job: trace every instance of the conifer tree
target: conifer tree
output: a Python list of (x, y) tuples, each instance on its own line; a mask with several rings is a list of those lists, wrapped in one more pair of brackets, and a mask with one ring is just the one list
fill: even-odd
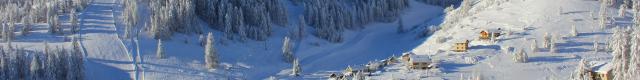
[(218, 63), (217, 53), (214, 46), (213, 34), (212, 33), (208, 33), (207, 39), (207, 43), (205, 47), (205, 57), (206, 67), (209, 69), (215, 69), (217, 67)]
[(592, 80), (592, 77), (589, 71), (591, 71), (591, 70), (587, 62), (585, 61), (587, 60), (582, 59), (578, 64), (578, 66), (574, 72), (575, 73), (571, 75), (571, 80)]
[(532, 42), (530, 46), (532, 53), (534, 53), (538, 51), (537, 41), (535, 40), (536, 39), (532, 40)]
[(164, 42), (160, 39), (158, 39), (157, 47), (156, 56), (156, 57), (160, 59), (164, 59), (165, 58), (165, 54), (164, 49), (165, 49), (163, 43)]
[(577, 30), (575, 25), (572, 25), (571, 36), (576, 37), (580, 34), (579, 33)]
[(284, 40), (282, 49), (283, 51), (283, 55), (285, 62), (289, 62), (287, 63), (293, 62), (294, 57), (292, 52), (291, 50), (291, 46), (289, 37), (285, 37)]
[(33, 19), (32, 15), (27, 15), (27, 17), (23, 18), (23, 27), (21, 31), (21, 35), (24, 36), (28, 35), (32, 29), (32, 25), (33, 21), (32, 19)]
[(42, 73), (41, 63), (38, 55), (37, 54), (33, 56), (31, 61), (30, 68), (30, 72), (31, 70), (30, 75), (31, 75), (30, 79), (35, 80), (40, 80)]
[(298, 59), (295, 59), (293, 62), (292, 72), (291, 75), (294, 76), (299, 76), (301, 72), (301, 68), (300, 68)]
[(80, 29), (79, 30), (78, 17), (75, 9), (73, 10), (71, 10), (70, 16), (71, 30), (72, 33), (77, 33)]

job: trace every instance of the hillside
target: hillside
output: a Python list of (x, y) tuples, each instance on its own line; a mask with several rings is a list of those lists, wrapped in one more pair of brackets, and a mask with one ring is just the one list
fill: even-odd
[[(640, 1), (624, 0), (5, 0), (0, 3), (0, 79), (41, 79), (64, 80), (86, 79), (93, 80), (246, 80), (274, 79), (287, 80), (315, 80), (343, 78), (357, 80), (534, 80), (569, 80), (585, 78), (584, 72), (604, 73), (597, 71), (605, 71), (615, 79), (626, 80), (635, 80), (640, 78), (634, 75), (640, 74), (640, 30)], [(456, 52), (454, 49), (464, 49)]]
[[(567, 80), (574, 74), (580, 60), (584, 58), (592, 68), (600, 65), (604, 62), (608, 62), (612, 61), (612, 53), (600, 50), (598, 53), (594, 51), (594, 44), (599, 44), (601, 50), (611, 41), (613, 32), (616, 28), (630, 25), (632, 16), (629, 16), (630, 10), (624, 12), (629, 15), (623, 17), (618, 17), (618, 9), (609, 7), (606, 12), (608, 13), (606, 18), (614, 19), (603, 29), (600, 28), (599, 18), (604, 18), (597, 16), (600, 11), (600, 2), (596, 1), (574, 0), (511, 0), (507, 1), (475, 1), (475, 3), (469, 12), (470, 16), (463, 17), (452, 25), (435, 33), (423, 43), (410, 52), (420, 55), (428, 55), (441, 64), (440, 69), (424, 71), (416, 70), (407, 70), (404, 64), (398, 64), (394, 66), (385, 67), (382, 73), (377, 74), (373, 79), (387, 79), (391, 78), (410, 79), (447, 79), (451, 80), (464, 79), (477, 79), (475, 78), (494, 80)], [(502, 36), (498, 37), (495, 42), (479, 40), (480, 32), (488, 30), (494, 30), (501, 29)], [(471, 40), (469, 52), (451, 52), (454, 43), (459, 43), (465, 40)], [(520, 50), (524, 50), (528, 56), (528, 61), (524, 63), (514, 62), (512, 54)], [(552, 35), (557, 49), (542, 48), (545, 34)], [(572, 26), (575, 26), (579, 36), (571, 36)], [(538, 51), (532, 51), (531, 45), (537, 44)], [(509, 47), (508, 53), (505, 53), (505, 47)], [(445, 40), (440, 42), (439, 38)]]

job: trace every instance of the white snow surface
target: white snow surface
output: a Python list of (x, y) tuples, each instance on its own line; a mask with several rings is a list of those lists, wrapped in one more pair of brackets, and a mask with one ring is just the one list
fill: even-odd
[[(455, 26), (448, 29), (438, 31), (423, 43), (411, 51), (419, 55), (427, 55), (434, 56), (441, 64), (440, 69), (432, 71), (416, 70), (409, 70), (401, 68), (403, 70), (396, 70), (399, 66), (389, 66), (383, 70), (384, 72), (380, 74), (376, 74), (370, 79), (423, 79), (427, 80), (438, 79), (446, 79), (453, 80), (474, 78), (478, 76), (483, 79), (494, 80), (547, 80), (551, 79), (560, 80), (567, 80), (571, 75), (577, 66), (580, 59), (584, 59), (590, 62), (607, 62), (611, 60), (611, 55), (607, 52), (593, 52), (593, 44), (598, 44), (605, 45), (611, 34), (611, 29), (617, 25), (629, 25), (631, 18), (628, 16), (624, 17), (608, 17), (616, 19), (608, 24), (609, 28), (603, 30), (599, 28), (598, 17), (600, 2), (591, 0), (509, 0), (500, 4), (487, 4), (491, 0), (481, 0), (476, 3), (471, 11), (471, 16), (465, 17), (455, 24)], [(533, 40), (537, 40), (539, 48), (542, 47), (543, 36), (546, 32), (557, 37), (557, 49), (556, 53), (549, 53), (549, 49), (539, 49), (539, 51), (533, 53), (529, 50)], [(506, 33), (512, 33), (498, 38), (498, 42), (492, 43), (478, 40), (479, 33), (483, 30), (497, 29), (500, 28)], [(512, 49), (524, 50), (529, 56), (528, 62), (524, 63), (518, 63), (513, 60), (511, 54), (506, 54), (501, 51), (501, 47), (505, 47), (509, 45)], [(471, 40), (470, 51), (461, 53), (449, 51), (453, 44), (464, 40)], [(479, 57), (479, 61), (475, 64), (469, 64), (464, 61), (466, 57)], [(571, 25), (576, 25), (579, 34), (576, 38), (570, 36)], [(616, 8), (609, 8), (607, 12), (609, 16), (613, 16), (618, 14)], [(444, 43), (437, 43), (435, 37), (443, 37), (449, 39)], [(594, 40), (600, 43), (593, 43)], [(590, 17), (592, 13), (595, 17)]]
[[(198, 45), (198, 34), (175, 34), (171, 40), (164, 41), (167, 59), (159, 59), (155, 57), (156, 46), (157, 40), (151, 38), (144, 32), (140, 32), (137, 38), (127, 39), (121, 39), (118, 35), (123, 35), (122, 11), (121, 0), (94, 0), (86, 10), (80, 13), (81, 35), (81, 44), (85, 48), (87, 60), (85, 64), (87, 79), (98, 80), (122, 80), (135, 79), (137, 74), (141, 79), (158, 80), (210, 80), (243, 79), (253, 80), (266, 78), (271, 76), (283, 79), (326, 79), (329, 73), (339, 73), (348, 66), (359, 68), (368, 62), (385, 59), (393, 55), (398, 56), (405, 52), (413, 52), (419, 55), (428, 55), (433, 60), (440, 62), (440, 68), (435, 70), (409, 70), (401, 63), (396, 63), (385, 67), (381, 70), (373, 73), (367, 79), (382, 80), (396, 79), (451, 80), (479, 76), (484, 79), (495, 80), (544, 80), (553, 79), (566, 80), (571, 75), (581, 58), (591, 62), (609, 62), (612, 56), (606, 52), (592, 52), (593, 40), (600, 42), (601, 46), (605, 45), (612, 32), (610, 28), (632, 24), (630, 16), (622, 17), (609, 17), (617, 20), (609, 23), (609, 28), (602, 30), (598, 28), (597, 16), (592, 17), (589, 15), (597, 15), (600, 2), (592, 0), (509, 0), (499, 4), (487, 4), (488, 0), (479, 0), (471, 10), (471, 16), (465, 17), (452, 28), (439, 31), (427, 38), (418, 38), (425, 26), (436, 25), (442, 22), (443, 8), (424, 4), (411, 0), (409, 9), (405, 10), (402, 15), (405, 27), (410, 30), (406, 33), (397, 33), (397, 22), (368, 24), (364, 30), (346, 30), (343, 43), (331, 43), (315, 37), (311, 33), (311, 28), (307, 26), (306, 37), (302, 40), (293, 40), (294, 55), (299, 59), (303, 74), (299, 77), (289, 76), (292, 64), (284, 62), (281, 51), (282, 41), (287, 32), (294, 30), (294, 26), (283, 27), (279, 26), (273, 27), (273, 35), (265, 41), (235, 41), (222, 38), (222, 32), (206, 28), (204, 32), (213, 32), (215, 37), (215, 46), (221, 63), (217, 69), (208, 70), (204, 65), (204, 48)], [(52, 47), (59, 46), (69, 47), (70, 41), (65, 41), (63, 36), (77, 36), (75, 35), (51, 35), (46, 32), (46, 24), (41, 23), (34, 26), (35, 30), (28, 36), (18, 36), (13, 44), (32, 50), (39, 50), (43, 49), (42, 42), (47, 41)], [(532, 54), (529, 49), (532, 40), (537, 40), (539, 46), (542, 45), (542, 36), (546, 33), (559, 36), (557, 53), (549, 53), (549, 49), (542, 49)], [(500, 28), (513, 34), (500, 36), (497, 43), (488, 43), (477, 40), (480, 30)], [(529, 55), (529, 62), (523, 63), (517, 63), (512, 60), (511, 54), (503, 54), (500, 48), (505, 46), (509, 46), (518, 49), (524, 49)], [(470, 51), (459, 53), (450, 51), (452, 44), (463, 40), (471, 40)], [(289, 7), (289, 23), (297, 23), (297, 16), (301, 15), (301, 6), (294, 6), (286, 0)], [(140, 4), (142, 16), (140, 22), (148, 21), (148, 4)], [(576, 25), (577, 29), (580, 34), (576, 37), (569, 37), (571, 25)], [(477, 57), (478, 61), (474, 64), (468, 64), (464, 60), (469, 57)], [(449, 39), (443, 43), (437, 43), (435, 37), (443, 37)], [(617, 9), (609, 8), (608, 15), (613, 16), (617, 14)], [(200, 26), (208, 27), (205, 22), (200, 21)], [(134, 60), (139, 61), (139, 65), (134, 65)], [(139, 46), (134, 42), (139, 41)], [(65, 19), (66, 15), (60, 15)], [(67, 25), (66, 20), (62, 20)]]
[(135, 79), (135, 72), (134, 68), (132, 55), (127, 52), (127, 50), (118, 37), (114, 15), (114, 5), (116, 5), (114, 0), (94, 0), (86, 10), (80, 15), (81, 19), (81, 28), (80, 35), (82, 46), (85, 48), (87, 61), (85, 62), (86, 72), (87, 78), (94, 79), (102, 79), (106, 80), (121, 79)]
[[(198, 34), (175, 34), (171, 40), (163, 41), (165, 46), (167, 58), (163, 59), (159, 59), (155, 57), (156, 46), (157, 40), (147, 36), (148, 34), (142, 32), (139, 34), (140, 54), (143, 62), (141, 63), (144, 79), (167, 79), (171, 80), (182, 79), (208, 80), (213, 79), (263, 79), (272, 76), (279, 78), (304, 79), (323, 79), (327, 76), (313, 76), (317, 72), (321, 73), (329, 71), (340, 70), (350, 65), (363, 64), (376, 59), (384, 59), (392, 55), (399, 55), (403, 52), (408, 51), (416, 47), (426, 39), (417, 37), (423, 30), (416, 30), (426, 23), (433, 23), (440, 19), (442, 14), (443, 8), (424, 4), (412, 1), (411, 7), (403, 13), (404, 25), (410, 25), (405, 29), (413, 29), (406, 33), (397, 33), (397, 22), (387, 23), (376, 23), (365, 25), (366, 29), (360, 30), (347, 30), (345, 33), (345, 39), (343, 43), (331, 43), (315, 37), (311, 35), (310, 27), (308, 27), (304, 40), (293, 40), (294, 54), (300, 61), (302, 70), (302, 77), (293, 77), (289, 76), (290, 70), (292, 64), (283, 61), (281, 49), (284, 37), (288, 31), (295, 29), (295, 26), (284, 27), (280, 26), (273, 27), (273, 35), (265, 41), (239, 41), (229, 40), (222, 38), (222, 32), (206, 28), (205, 32), (213, 32), (215, 39), (215, 46), (218, 53), (219, 60), (222, 64), (218, 69), (212, 70), (207, 70), (204, 66), (204, 48), (198, 45)], [(290, 23), (297, 23), (297, 16), (301, 15), (301, 6), (296, 6), (289, 4)], [(130, 49), (135, 49), (134, 40), (125, 39), (124, 42)], [(208, 26), (203, 21), (196, 25)], [(141, 4), (144, 8), (147, 4)], [(117, 26), (121, 29), (125, 26)], [(146, 11), (141, 14), (148, 14)]]

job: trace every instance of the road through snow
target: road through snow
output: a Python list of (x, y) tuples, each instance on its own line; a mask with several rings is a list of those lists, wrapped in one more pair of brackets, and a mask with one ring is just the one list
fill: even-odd
[(80, 33), (82, 38), (81, 42), (84, 48), (86, 48), (87, 54), (86, 52), (87, 61), (85, 65), (86, 70), (85, 73), (88, 78), (102, 80), (102, 79), (109, 80), (128, 80), (133, 79), (135, 72), (132, 63), (132, 59), (130, 55), (125, 51), (127, 51), (125, 47), (121, 45), (120, 46), (121, 42), (118, 37), (113, 14), (114, 9), (112, 8), (115, 4), (113, 0), (96, 0), (91, 3), (84, 13), (80, 14), (81, 22), (81, 29)]

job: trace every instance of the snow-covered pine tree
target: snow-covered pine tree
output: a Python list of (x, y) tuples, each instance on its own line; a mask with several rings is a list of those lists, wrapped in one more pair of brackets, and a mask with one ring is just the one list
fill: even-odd
[(68, 73), (68, 72), (70, 68), (69, 63), (68, 65), (69, 61), (68, 59), (70, 59), (69, 56), (68, 52), (67, 51), (64, 47), (59, 47), (61, 48), (57, 48), (56, 57), (57, 60), (56, 61), (58, 66), (56, 67), (57, 69), (56, 74), (56, 78), (57, 76), (58, 80), (67, 80), (68, 75), (70, 75), (70, 73)]
[[(350, 1), (332, 0), (301, 0), (305, 9), (303, 14), (310, 26), (317, 29), (313, 35), (332, 42), (338, 42), (342, 41), (341, 32), (345, 29), (358, 29), (358, 27), (370, 22), (377, 21), (390, 22), (395, 20), (402, 10), (408, 7), (408, 0), (383, 0), (375, 1), (355, 0), (353, 5), (346, 5), (342, 4)], [(229, 34), (241, 34), (246, 31), (246, 37), (256, 40), (264, 40), (271, 35), (270, 23), (278, 25), (286, 24), (286, 16), (273, 16), (276, 15), (286, 15), (286, 6), (282, 5), (283, 3), (278, 0), (274, 1), (244, 0), (196, 0), (196, 12), (210, 24), (216, 26), (214, 28)], [(235, 26), (235, 22), (243, 22), (242, 26)], [(230, 14), (231, 20), (225, 19), (228, 14)], [(231, 26), (225, 26), (228, 22), (232, 22)], [(244, 17), (234, 18), (240, 14)], [(348, 11), (350, 10), (355, 10), (355, 12)]]
[(364, 72), (360, 71), (357, 71), (355, 75), (353, 76), (351, 80), (365, 80), (365, 79), (366, 75), (365, 77)]
[(72, 2), (72, 5), (74, 9), (74, 10), (79, 11), (80, 10), (84, 10), (85, 6), (87, 5), (87, 1), (85, 0), (72, 0), (73, 4)]
[(576, 28), (575, 23), (573, 26), (572, 24), (571, 35), (571, 36), (576, 37), (580, 34), (579, 33)]
[(528, 59), (528, 56), (524, 49), (525, 48), (518, 50), (517, 50), (516, 54), (515, 52), (513, 59), (514, 57), (515, 62), (522, 63), (526, 63)]
[(78, 39), (80, 38), (76, 37), (72, 37), (72, 41), (71, 45), (73, 50), (72, 50), (74, 54), (72, 55), (77, 55), (82, 56), (81, 48), (81, 44), (80, 46)]
[(529, 61), (529, 57), (528, 53), (524, 52), (526, 51), (521, 51), (522, 55), (523, 54), (522, 58), (522, 62), (528, 62)]
[(1, 46), (0, 49), (0, 67), (3, 67), (1, 68), (0, 69), (0, 79), (7, 80), (7, 77), (11, 75), (8, 75), (8, 71), (7, 73), (8, 69), (6, 67), (10, 66), (9, 65), (9, 61), (8, 57), (10, 57), (5, 53), (4, 48), (3, 50)]
[(397, 32), (400, 33), (405, 33), (405, 31), (402, 17), (399, 17), (398, 21), (398, 25)]
[(269, 1), (264, 1), (266, 5), (264, 6), (267, 8), (267, 12), (270, 14), (271, 20), (274, 24), (282, 26), (284, 26), (288, 24), (288, 16), (287, 9), (281, 0), (267, 0)]
[(2, 63), (7, 65), (2, 68), (6, 70), (4, 72), (5, 76), (5, 79), (12, 80), (16, 80), (20, 77), (17, 76), (19, 76), (18, 71), (19, 70), (18, 63), (19, 63), (16, 58), (17, 54), (13, 53), (14, 52), (10, 49), (9, 50), (8, 48), (6, 53), (8, 55), (4, 57), (9, 57), (11, 58), (7, 58), (7, 59), (6, 63)]
[(301, 72), (301, 70), (298, 59), (295, 59), (293, 62), (292, 72), (291, 75), (294, 76), (299, 76)]
[(29, 57), (27, 57), (27, 53), (26, 52), (25, 54), (23, 49), (18, 49), (16, 45), (13, 46), (17, 48), (12, 51), (12, 54), (13, 52), (16, 56), (15, 57), (17, 61), (15, 62), (19, 62), (16, 65), (18, 74), (17, 77), (21, 79), (24, 79), (30, 76), (29, 75), (28, 73), (30, 72), (29, 66), (30, 68), (29, 63)]
[(599, 46), (600, 48), (599, 43), (597, 40), (594, 40), (593, 43), (593, 49), (594, 53), (595, 53), (599, 52), (599, 48), (600, 50)]
[(72, 65), (69, 66), (69, 67), (74, 70), (70, 70), (73, 76), (70, 76), (69, 79), (74, 80), (81, 80), (85, 79), (84, 76), (85, 76), (84, 71), (85, 70), (84, 67), (84, 57), (82, 53), (78, 51), (72, 51), (74, 52), (70, 52), (69, 57), (70, 55), (70, 60), (72, 64)]
[(531, 52), (534, 53), (538, 51), (537, 40), (533, 39), (531, 44), (530, 47)]
[(430, 25), (432, 26), (428, 26), (426, 29), (428, 30), (425, 30), (425, 34), (424, 32), (422, 37), (426, 37), (433, 34), (437, 31), (441, 29), (440, 27), (439, 29), (439, 27), (435, 25)]
[(622, 2), (626, 4), (632, 4), (627, 6), (630, 6), (633, 12), (635, 12), (640, 11), (640, 7), (639, 9), (640, 5), (640, 4), (637, 3), (640, 1), (630, 0), (626, 0)]
[(234, 24), (237, 29), (236, 30), (236, 31), (239, 36), (241, 41), (246, 41), (247, 37), (248, 39), (249, 34), (247, 30), (248, 27), (247, 27), (245, 23), (246, 23), (243, 17), (246, 15), (244, 15), (244, 11), (242, 11), (242, 9), (238, 7), (233, 7), (234, 11), (236, 11), (234, 17), (237, 20), (233, 22), (235, 23)]
[(640, 25), (640, 13), (639, 15), (640, 12), (638, 12), (633, 15), (634, 26), (639, 27)]
[[(47, 41), (45, 41), (43, 42), (44, 50), (43, 48), (43, 53), (48, 56), (50, 53), (50, 51), (49, 46)], [(45, 55), (45, 57), (46, 57), (46, 56)]]
[(42, 70), (41, 66), (42, 64), (39, 58), (39, 54), (36, 53), (36, 54), (32, 56), (32, 58), (30, 66), (30, 79), (33, 80), (40, 80), (42, 75)]
[(351, 5), (352, 6), (342, 4), (350, 2), (339, 0), (304, 0), (305, 6), (304, 4), (305, 11), (304, 15), (307, 21), (315, 30), (314, 35), (319, 38), (324, 39), (331, 42), (338, 43), (342, 41), (342, 33), (346, 29), (359, 29), (363, 28), (362, 26), (372, 22), (378, 21), (383, 22), (391, 22), (397, 20), (401, 12), (408, 7), (408, 0), (379, 0), (373, 1), (359, 0), (351, 1), (355, 4)]
[(555, 41), (557, 40), (551, 40), (549, 44), (549, 53), (556, 53), (557, 52), (557, 48), (556, 43)]
[(22, 19), (23, 21), (22, 20), (23, 24), (23, 27), (21, 31), (21, 35), (24, 36), (28, 35), (32, 29), (33, 17), (32, 15), (28, 15)]
[(7, 32), (6, 29), (7, 31), (6, 27), (8, 26), (6, 22), (4, 21), (0, 21), (0, 38), (2, 38), (2, 42), (3, 41), (7, 40), (3, 38), (5, 38), (5, 32)]
[(621, 4), (619, 8), (618, 15), (620, 17), (625, 17), (627, 6), (628, 8), (627, 4)]
[[(286, 18), (286, 9), (279, 0), (273, 1), (247, 0), (195, 0), (196, 9), (196, 13), (207, 22), (211, 25), (214, 25), (214, 29), (216, 29), (225, 32), (225, 36), (240, 36), (241, 41), (245, 38), (256, 40), (264, 40), (271, 35), (271, 23), (278, 25), (282, 24), (285, 25), (289, 23), (282, 23), (287, 21)], [(273, 15), (285, 15), (285, 16), (271, 16)]]
[(125, 27), (124, 34), (124, 38), (130, 38), (133, 31), (134, 26), (138, 25), (137, 24), (138, 15), (137, 12), (137, 0), (126, 0), (124, 5), (125, 9), (123, 12), (124, 13), (123, 18), (124, 16)]
[(294, 56), (292, 50), (291, 52), (292, 48), (291, 50), (291, 45), (289, 37), (285, 37), (283, 41), (283, 45), (282, 49), (283, 51), (283, 55), (285, 62), (289, 63), (293, 62)]
[[(221, 31), (224, 32), (224, 37), (226, 37), (228, 39), (233, 39), (234, 36), (232, 23), (233, 18), (230, 16), (233, 14), (229, 13), (226, 13), (224, 17), (225, 21), (224, 19), (224, 30)], [(231, 11), (230, 9), (229, 11)]]
[(212, 32), (208, 33), (207, 39), (207, 43), (205, 47), (205, 57), (206, 67), (209, 69), (213, 69), (217, 68), (218, 62), (217, 53), (214, 46), (213, 34), (211, 33)]
[(7, 56), (3, 48), (1, 46), (0, 48), (0, 79), (5, 79), (7, 75), (6, 70), (7, 72), (6, 68), (3, 67), (6, 67), (8, 65), (7, 60), (8, 62), (7, 57)]
[(444, 13), (448, 13), (454, 10), (454, 8), (455, 10), (454, 5), (451, 5), (449, 6), (444, 9)]
[(613, 33), (611, 42), (610, 43), (613, 50), (612, 54), (613, 56), (612, 62), (609, 64), (613, 64), (613, 68), (612, 72), (614, 76), (617, 76), (612, 80), (628, 80), (625, 78), (629, 76), (630, 75), (625, 73), (628, 69), (629, 65), (628, 66), (629, 56), (629, 52), (627, 52), (630, 48), (626, 46), (629, 44), (627, 40), (628, 36), (624, 29), (616, 28)]
[(57, 30), (61, 30), (57, 28), (61, 27), (60, 26), (60, 23), (58, 19), (59, 19), (58, 16), (58, 9), (56, 4), (49, 4), (49, 6), (47, 8), (47, 22), (49, 25), (49, 27), (48, 32), (52, 34), (56, 34), (60, 32)]
[[(148, 29), (148, 33), (156, 39), (170, 39), (173, 33), (200, 33), (199, 26), (193, 26), (192, 23), (195, 17), (195, 12), (193, 4), (193, 0), (154, 0), (150, 2), (149, 7), (151, 11), (150, 31)], [(131, 14), (129, 20), (131, 26), (132, 24), (134, 28), (137, 23), (137, 11), (135, 7), (138, 7), (133, 3), (138, 3), (134, 1), (131, 1), (129, 10), (128, 10)]]
[(206, 37), (202, 34), (200, 34), (199, 37), (198, 41), (199, 39), (199, 45), (203, 47), (205, 46), (207, 42)]
[(14, 34), (13, 30), (14, 32), (15, 23), (13, 21), (9, 21), (8, 25), (4, 26), (3, 27), (3, 34), (2, 36), (4, 41), (8, 43), (9, 43), (13, 40), (14, 36), (13, 34)]
[[(630, 49), (629, 57), (628, 65), (629, 65), (628, 69), (625, 74), (632, 75), (640, 75), (640, 30), (638, 30), (639, 28), (636, 27), (629, 36), (631, 39), (630, 43), (627, 45), (631, 46)], [(640, 76), (628, 76), (629, 78), (627, 79), (633, 80), (640, 79)]]
[[(173, 14), (178, 15), (174, 17), (179, 21), (175, 23), (179, 24), (177, 25), (172, 26), (172, 31), (187, 33), (201, 32), (198, 30), (197, 29), (197, 28), (198, 27), (191, 25), (195, 23), (191, 23), (195, 20), (195, 8), (194, 0), (175, 0), (177, 1), (173, 7), (177, 7), (178, 8), (173, 11), (177, 12)], [(183, 26), (187, 26), (188, 27), (183, 27)]]
[[(55, 52), (51, 52), (54, 50), (51, 50), (47, 47), (45, 45), (46, 57), (46, 62), (44, 63), (45, 65), (44, 70), (46, 70), (45, 73), (45, 78), (56, 79), (57, 79), (55, 74), (59, 70), (55, 67), (59, 65), (57, 65), (56, 57), (57, 53)], [(46, 45), (48, 45), (46, 41), (45, 44)]]
[(72, 33), (76, 33), (79, 32), (80, 29), (78, 28), (80, 27), (78, 21), (79, 23), (78, 18), (78, 16), (76, 12), (77, 12), (74, 8), (72, 11), (71, 9), (70, 16), (71, 30)]
[(612, 5), (617, 4), (618, 4), (617, 1), (617, 0), (603, 0), (603, 1), (607, 7), (615, 7)]
[(600, 21), (600, 27), (601, 29), (605, 29), (607, 26), (608, 19), (607, 14), (607, 8), (608, 8), (607, 6), (608, 0), (603, 0), (603, 2), (601, 4), (600, 8), (600, 12), (599, 16), (600, 15), (599, 19)]
[(630, 4), (632, 4), (631, 7), (632, 5), (632, 10), (633, 18), (634, 18), (633, 20), (635, 24), (635, 26), (640, 26), (640, 13), (639, 15), (640, 11), (640, 1), (635, 1), (635, 0)]
[(164, 59), (165, 57), (165, 53), (164, 48), (165, 50), (163, 43), (164, 42), (160, 39), (158, 39), (157, 47), (156, 56), (156, 57), (160, 59)]
[(545, 33), (543, 37), (543, 48), (547, 48), (546, 49), (550, 48), (551, 41), (551, 37), (553, 37), (548, 34), (550, 33)]
[(83, 57), (84, 57), (81, 51), (81, 46), (78, 41), (79, 38), (77, 37), (72, 37), (72, 40), (71, 45), (72, 49), (68, 52), (67, 51), (68, 58), (69, 56), (68, 61), (70, 62), (68, 67), (69, 69), (68, 73), (71, 74), (67, 76), (68, 79), (75, 80), (80, 80), (84, 79), (84, 69), (83, 65), (84, 65)]
[(590, 71), (591, 71), (589, 66), (585, 59), (581, 59), (579, 63), (578, 62), (578, 66), (574, 72), (571, 76), (571, 80), (592, 80), (592, 76), (590, 75), (592, 75)]
[[(18, 48), (18, 46), (12, 46), (17, 48), (12, 49), (8, 48), (0, 48), (0, 79), (4, 79), (19, 80), (23, 79), (26, 80), (39, 80), (43, 79), (60, 80), (80, 80), (84, 78), (78, 78), (84, 75), (82, 71), (82, 60), (74, 60), (72, 56), (74, 56), (66, 52), (66, 49), (62, 48), (55, 51), (49, 54), (44, 54), (38, 51), (28, 51), (22, 48)], [(44, 44), (46, 46), (49, 44)], [(46, 49), (49, 47), (44, 47)]]
[(462, 0), (459, 10), (458, 10), (460, 14), (458, 15), (462, 16), (466, 16), (468, 15), (471, 9), (473, 4), (472, 3), (474, 2), (470, 2), (473, 0)]
[(150, 27), (149, 34), (155, 39), (169, 39), (169, 38), (172, 33), (172, 32), (168, 30), (170, 29), (169, 26), (174, 23), (168, 23), (172, 21), (168, 21), (169, 19), (173, 17), (173, 16), (168, 13), (174, 13), (170, 10), (175, 8), (171, 8), (168, 0), (154, 0), (156, 1), (151, 1), (150, 4), (149, 4), (152, 11), (151, 12)]

